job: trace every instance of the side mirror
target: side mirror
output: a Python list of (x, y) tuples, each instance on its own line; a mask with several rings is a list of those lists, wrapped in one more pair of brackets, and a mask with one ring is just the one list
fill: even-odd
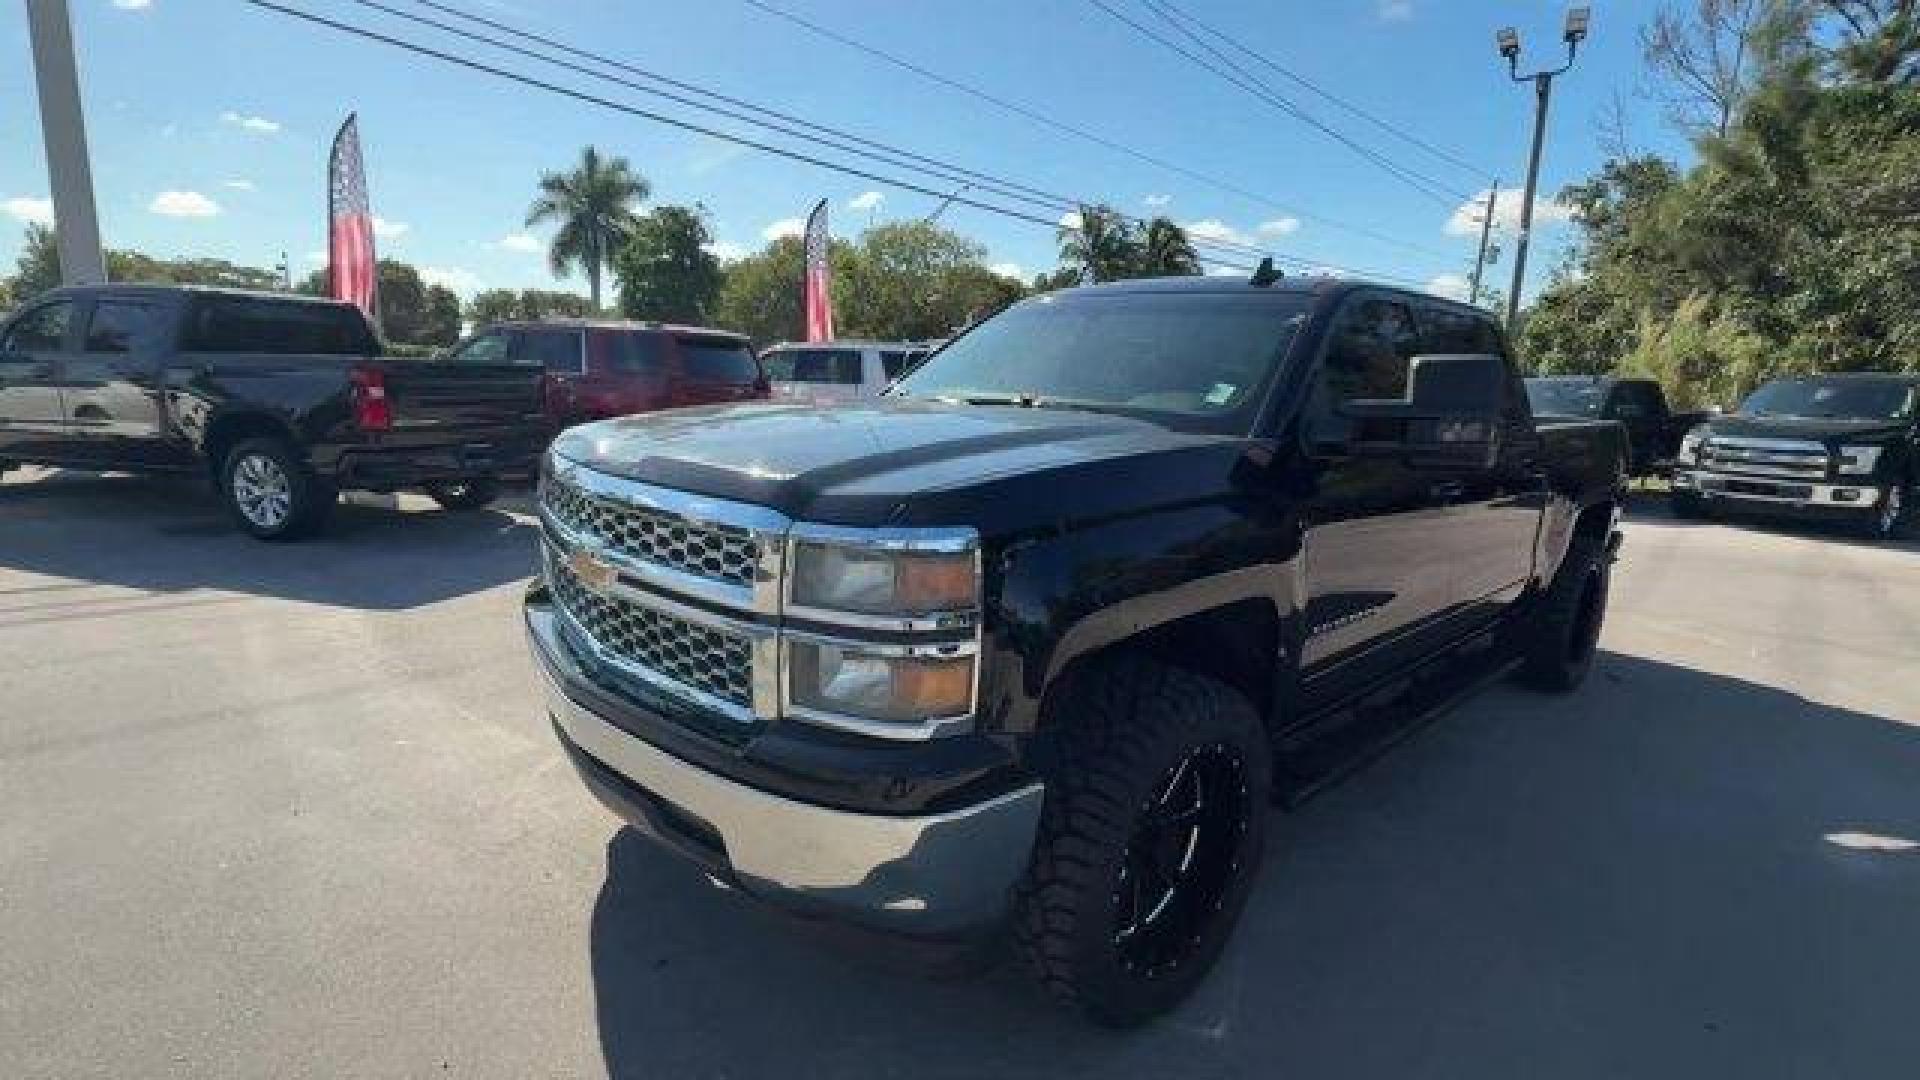
[(1411, 359), (1407, 397), (1399, 400), (1361, 399), (1346, 402), (1339, 411), (1356, 421), (1355, 449), (1373, 449), (1405, 452), (1417, 462), (1492, 464), (1509, 387), (1509, 374), (1504, 359), (1494, 354), (1432, 354), (1415, 356)]

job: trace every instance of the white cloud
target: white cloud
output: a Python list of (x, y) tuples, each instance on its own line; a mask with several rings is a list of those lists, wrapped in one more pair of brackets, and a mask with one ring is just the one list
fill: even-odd
[(1431, 293), (1456, 300), (1466, 300), (1471, 285), (1465, 276), (1455, 273), (1443, 273), (1435, 276), (1426, 283), (1426, 290)]
[(1082, 220), (1078, 211), (1068, 211), (1061, 216), (1058, 223), (1060, 228), (1072, 230), (1077, 230), (1081, 228)]
[(1151, 208), (1160, 208), (1169, 204), (1172, 200), (1171, 194), (1147, 194), (1142, 200), (1145, 205)]
[(695, 176), (702, 176), (713, 173), (749, 152), (749, 148), (740, 144), (702, 135), (686, 160), (685, 168), (688, 173)]
[(112, 6), (120, 10), (135, 11), (148, 10), (151, 6), (151, 0), (112, 0)]
[(234, 179), (223, 182), (223, 186), (233, 190), (251, 192), (256, 190), (256, 186), (252, 181), (244, 179)]
[(528, 233), (522, 232), (516, 232), (505, 235), (493, 244), (503, 250), (526, 254), (537, 254), (541, 249), (541, 244), (538, 238)]
[(149, 204), (149, 211), (162, 216), (186, 218), (210, 218), (220, 213), (220, 207), (215, 201), (196, 191), (167, 190), (157, 194)]
[[(1478, 237), (1489, 191), (1483, 188), (1469, 201), (1457, 207), (1444, 224), (1443, 231), (1449, 236)], [(1519, 189), (1507, 189), (1499, 192), (1495, 202), (1494, 226), (1497, 231), (1517, 232), (1524, 194)], [(1536, 198), (1534, 206), (1534, 225), (1565, 222), (1572, 219), (1574, 213), (1572, 205), (1545, 198)]]
[(777, 220), (769, 224), (762, 232), (763, 238), (770, 242), (786, 237), (797, 237), (803, 235), (806, 226), (802, 219), (795, 217), (790, 217)]
[(997, 275), (1024, 281), (1027, 275), (1023, 267), (1019, 264), (1011, 262), (1002, 262), (990, 266), (988, 270)]
[(318, 249), (314, 249), (306, 252), (304, 257), (307, 262), (318, 265), (324, 265), (328, 263), (329, 259), (329, 254), (326, 250)]
[(256, 115), (246, 115), (230, 110), (221, 114), (220, 118), (223, 123), (257, 133), (268, 134), (277, 133), (281, 128), (281, 123)]
[(397, 239), (410, 231), (411, 226), (407, 223), (385, 219), (376, 215), (372, 219), (372, 226), (376, 238), (390, 240)]
[(50, 198), (13, 197), (5, 200), (0, 205), (9, 216), (20, 222), (41, 225), (51, 227), (54, 222), (53, 204)]
[(1384, 22), (1406, 22), (1414, 17), (1414, 5), (1412, 0), (1379, 0), (1376, 11), (1379, 19)]
[(740, 245), (725, 241), (714, 241), (704, 245), (705, 250), (724, 263), (738, 260), (745, 257), (748, 252)]
[(1189, 236), (1195, 239), (1238, 244), (1250, 244), (1250, 238), (1218, 219), (1203, 219), (1181, 224)]
[(1215, 263), (1208, 266), (1206, 272), (1207, 276), (1230, 277), (1238, 277), (1245, 276), (1247, 272), (1238, 267)]
[(1305, 271), (1305, 276), (1336, 278), (1344, 278), (1348, 276), (1346, 271), (1332, 266), (1319, 265), (1311, 267)]
[(440, 285), (464, 297), (480, 290), (482, 286), (480, 278), (471, 271), (457, 267), (442, 267), (422, 266), (418, 268), (421, 279), (429, 285)]
[(1277, 237), (1289, 236), (1299, 231), (1301, 224), (1300, 218), (1291, 216), (1285, 216), (1260, 223), (1255, 230), (1262, 236)]
[(868, 190), (850, 200), (846, 205), (849, 210), (856, 211), (872, 211), (878, 208), (884, 201), (884, 195), (878, 190)]

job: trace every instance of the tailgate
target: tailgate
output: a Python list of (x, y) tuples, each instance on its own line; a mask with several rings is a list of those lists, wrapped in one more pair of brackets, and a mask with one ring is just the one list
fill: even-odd
[(467, 442), (516, 442), (544, 427), (541, 410), (542, 372), (538, 367), (457, 365), (425, 361), (385, 360), (387, 396), (392, 412), (392, 427), (385, 441), (417, 444)]

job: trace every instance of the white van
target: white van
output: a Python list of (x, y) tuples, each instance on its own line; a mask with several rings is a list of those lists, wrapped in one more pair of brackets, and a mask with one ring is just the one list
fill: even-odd
[(896, 379), (924, 359), (933, 347), (928, 343), (847, 340), (805, 343), (784, 343), (771, 347), (761, 354), (762, 364), (772, 384), (772, 399), (825, 402), (851, 400), (877, 396)]

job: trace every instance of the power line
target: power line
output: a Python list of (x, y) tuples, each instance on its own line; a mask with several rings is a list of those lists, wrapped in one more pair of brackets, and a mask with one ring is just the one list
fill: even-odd
[[(250, 6), (461, 67), (604, 108), (819, 167), (935, 198), (951, 198), (951, 202), (1054, 229), (1063, 227), (1058, 221), (931, 187), (742, 136), (614, 100), (360, 26), (291, 7), (273, 0), (242, 0)], [(1251, 271), (1250, 265), (1203, 257), (1202, 261), (1224, 268)]]
[[(478, 42), (506, 52), (547, 63), (674, 102), (741, 121), (858, 156), (880, 156), (885, 163), (959, 184), (992, 190), (1001, 197), (1061, 211), (1074, 211), (1092, 202), (1007, 179), (906, 150), (878, 140), (812, 121), (689, 83), (557, 40), (532, 33), (434, 0), (413, 0), (414, 4), (525, 40), (539, 41), (542, 47), (582, 58), (659, 83), (711, 98), (748, 112), (730, 110), (665, 90), (661, 90), (533, 51), (526, 48), (415, 13), (403, 12), (376, 0), (353, 0), (355, 4)], [(1276, 253), (1252, 244), (1213, 237), (1192, 239), (1195, 243), (1243, 258), (1259, 258)], [(748, 113), (759, 113), (828, 135), (812, 135)], [(1116, 213), (1116, 217), (1144, 224), (1144, 219)], [(842, 141), (847, 139), (871, 150), (861, 150)]]
[[(953, 183), (963, 177), (974, 177), (962, 187), (983, 186), (1007, 197), (1075, 213), (1091, 201), (1054, 193), (922, 155), (840, 129), (808, 121), (614, 59), (431, 0), (413, 0), (418, 5), (538, 43), (547, 48), (593, 60), (598, 63), (768, 115), (876, 148), (891, 165), (934, 175)], [(377, 0), (353, 0), (362, 6), (517, 54), (683, 104), (764, 127), (848, 153), (866, 153), (834, 139), (810, 135), (787, 126), (642, 85), (420, 15), (401, 11)], [(1301, 266), (1316, 265), (1309, 259), (1285, 255), (1231, 238), (1188, 235), (1191, 243), (1242, 258), (1270, 256)], [(1146, 219), (1113, 211), (1114, 218), (1145, 225)]]
[[(780, 146), (614, 100), (492, 64), (337, 19), (326, 17), (270, 0), (244, 0), (251, 6), (436, 60), (607, 109), (841, 173), (906, 190), (1053, 229), (1068, 229), (1061, 222), (966, 196), (963, 192), (950, 192)], [(1276, 254), (1274, 259), (1301, 267), (1317, 267), (1333, 272), (1413, 284), (1409, 279)], [(1252, 271), (1251, 265), (1210, 256), (1200, 256), (1202, 263), (1226, 269)]]
[(1169, 12), (1237, 50), (1325, 101), (1369, 123), (1440, 160), (1481, 178), (1487, 177), (1487, 170), (1396, 125), (1341, 97), (1180, 8), (1169, 0), (1144, 0), (1162, 14)]
[(923, 65), (864, 42), (762, 0), (740, 0), (747, 5), (820, 36), (1035, 123), (1183, 177), (1289, 214), (1358, 236), (1433, 257), (1448, 258), (1452, 256), (1387, 233), (1295, 207), (1236, 184), (1146, 152), (1069, 123), (928, 68)]
[(1214, 56), (1220, 63), (1211, 62), (1148, 26), (1119, 11), (1104, 0), (1088, 1), (1116, 20), (1273, 107), (1294, 117), (1328, 136), (1435, 202), (1450, 207), (1471, 198), (1464, 193), (1454, 191), (1441, 182), (1398, 164), (1313, 117), (1183, 26), (1168, 19), (1177, 30)]

